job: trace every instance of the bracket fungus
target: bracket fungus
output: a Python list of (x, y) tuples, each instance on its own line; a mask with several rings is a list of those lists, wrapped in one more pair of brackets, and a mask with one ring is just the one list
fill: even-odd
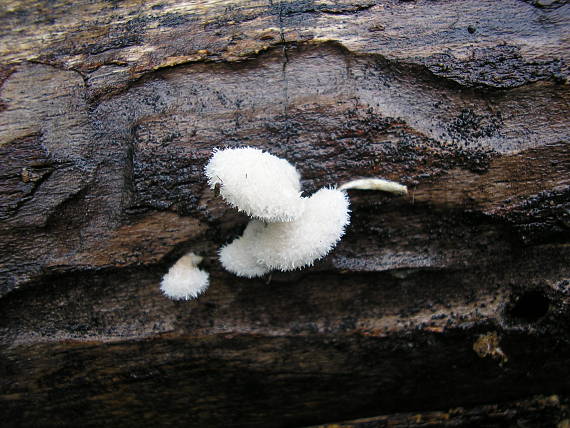
[(191, 252), (179, 259), (169, 270), (162, 280), (160, 290), (168, 297), (174, 300), (189, 300), (197, 297), (205, 291), (209, 285), (209, 274), (197, 267), (203, 258)]

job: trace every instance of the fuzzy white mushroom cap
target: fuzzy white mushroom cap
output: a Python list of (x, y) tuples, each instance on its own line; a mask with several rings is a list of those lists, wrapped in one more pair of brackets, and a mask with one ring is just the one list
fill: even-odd
[(198, 256), (193, 253), (188, 253), (177, 261), (169, 270), (162, 280), (160, 289), (166, 296), (174, 300), (186, 300), (195, 298), (206, 290), (209, 285), (209, 274), (206, 272), (197, 268), (197, 265), (202, 261), (202, 257)]
[(257, 237), (257, 244), (252, 248), (258, 264), (264, 265), (271, 270), (288, 271), (310, 265), (330, 252), (344, 234), (346, 226), (350, 223), (349, 206), (349, 201), (346, 193), (337, 189), (323, 188), (309, 198), (305, 198), (305, 209), (303, 215), (295, 221), (291, 222), (269, 223)]
[(301, 196), (300, 175), (293, 165), (287, 161), (258, 149), (249, 147), (216, 150), (205, 168), (205, 172), (209, 184), (212, 189), (219, 185), (220, 195), (224, 200), (234, 207), (252, 217), (271, 222), (283, 222), (292, 221), (300, 217), (303, 212), (304, 206)]
[(230, 272), (238, 276), (250, 278), (262, 276), (270, 271), (267, 267), (258, 263), (255, 257), (254, 252), (255, 247), (258, 243), (259, 237), (263, 232), (266, 227), (264, 223), (258, 220), (252, 220), (247, 226), (242, 236), (236, 239), (229, 244), (222, 247), (219, 253), (220, 257), (220, 261), (223, 267)]

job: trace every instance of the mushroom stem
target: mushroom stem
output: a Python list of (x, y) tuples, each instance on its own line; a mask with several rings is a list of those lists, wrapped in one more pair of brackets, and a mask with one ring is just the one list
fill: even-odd
[(382, 191), (398, 195), (407, 195), (408, 191), (406, 186), (395, 182), (383, 179), (377, 178), (365, 178), (350, 181), (340, 186), (338, 190), (347, 190), (351, 189), (366, 190), (373, 190)]

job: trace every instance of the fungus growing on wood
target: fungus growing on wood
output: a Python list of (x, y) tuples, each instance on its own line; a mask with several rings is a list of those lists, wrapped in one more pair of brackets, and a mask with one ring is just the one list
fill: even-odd
[(204, 169), (211, 189), (219, 189), (220, 196), (232, 206), (254, 218), (270, 222), (295, 220), (302, 214), (304, 206), (301, 196), (300, 176), (295, 167), (285, 160), (252, 147), (217, 149)]
[(260, 237), (263, 233), (265, 228), (265, 223), (258, 220), (252, 220), (247, 226), (241, 237), (237, 238), (229, 244), (222, 247), (219, 253), (221, 263), (224, 268), (237, 276), (250, 278), (262, 276), (270, 271), (265, 265), (258, 263), (255, 254), (255, 247), (260, 243)]
[(209, 184), (214, 189), (219, 187), (220, 195), (231, 205), (253, 217), (242, 236), (220, 249), (220, 261), (225, 269), (239, 276), (251, 278), (261, 276), (273, 270), (289, 271), (311, 265), (317, 260), (327, 255), (341, 239), (350, 220), (349, 200), (345, 191), (349, 189), (379, 190), (401, 195), (407, 194), (407, 188), (399, 183), (377, 178), (366, 178), (349, 182), (337, 189), (324, 187), (308, 198), (300, 197), (300, 176), (294, 167), (286, 161), (255, 148), (246, 147), (215, 151), (205, 169)]
[(197, 297), (206, 290), (209, 285), (209, 274), (197, 267), (203, 258), (191, 252), (179, 259), (169, 270), (162, 280), (160, 290), (168, 297), (174, 300), (189, 300)]
[(392, 193), (398, 195), (407, 195), (408, 193), (407, 187), (396, 182), (378, 178), (365, 178), (363, 179), (359, 179), (348, 182), (340, 186), (338, 190), (347, 190), (351, 189), (366, 190), (371, 190), (382, 191)]
[(335, 246), (344, 234), (346, 226), (350, 223), (349, 202), (346, 193), (337, 189), (323, 188), (318, 191), (309, 198), (305, 198), (305, 209), (303, 215), (298, 219), (292, 222), (269, 223), (257, 237), (257, 244), (253, 247), (256, 260), (271, 270), (289, 271), (311, 265), (317, 260), (327, 255)]
[(261, 276), (272, 270), (289, 271), (310, 265), (330, 252), (341, 238), (350, 220), (349, 213), (349, 202), (345, 192), (335, 189), (323, 188), (309, 198), (303, 198), (304, 208), (303, 215), (295, 221), (289, 222), (282, 222), (264, 223), (258, 220), (252, 220), (245, 229), (243, 235), (221, 249), (220, 254), (220, 260), (225, 269), (239, 276), (251, 278)]

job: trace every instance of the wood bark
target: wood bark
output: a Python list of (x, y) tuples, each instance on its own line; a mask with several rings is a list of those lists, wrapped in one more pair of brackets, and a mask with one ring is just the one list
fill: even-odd
[[(211, 1), (6, 1), (0, 5), (0, 418), (4, 426), (298, 426), (369, 417), (357, 426), (504, 425), (568, 426), (567, 398), (570, 393), (570, 172), (569, 117), (570, 5), (563, 1), (481, 0)], [(239, 279), (221, 269), (216, 249), (240, 234), (248, 220), (217, 199), (201, 173), (214, 147), (252, 145), (292, 161), (302, 174), (304, 194), (359, 177), (377, 176), (407, 184), (411, 193), (403, 198), (375, 192), (350, 191), (352, 222), (340, 245), (315, 267), (255, 280)], [(202, 254), (211, 277), (211, 288), (197, 300), (177, 302), (166, 299), (158, 290), (161, 276), (187, 250)]]

